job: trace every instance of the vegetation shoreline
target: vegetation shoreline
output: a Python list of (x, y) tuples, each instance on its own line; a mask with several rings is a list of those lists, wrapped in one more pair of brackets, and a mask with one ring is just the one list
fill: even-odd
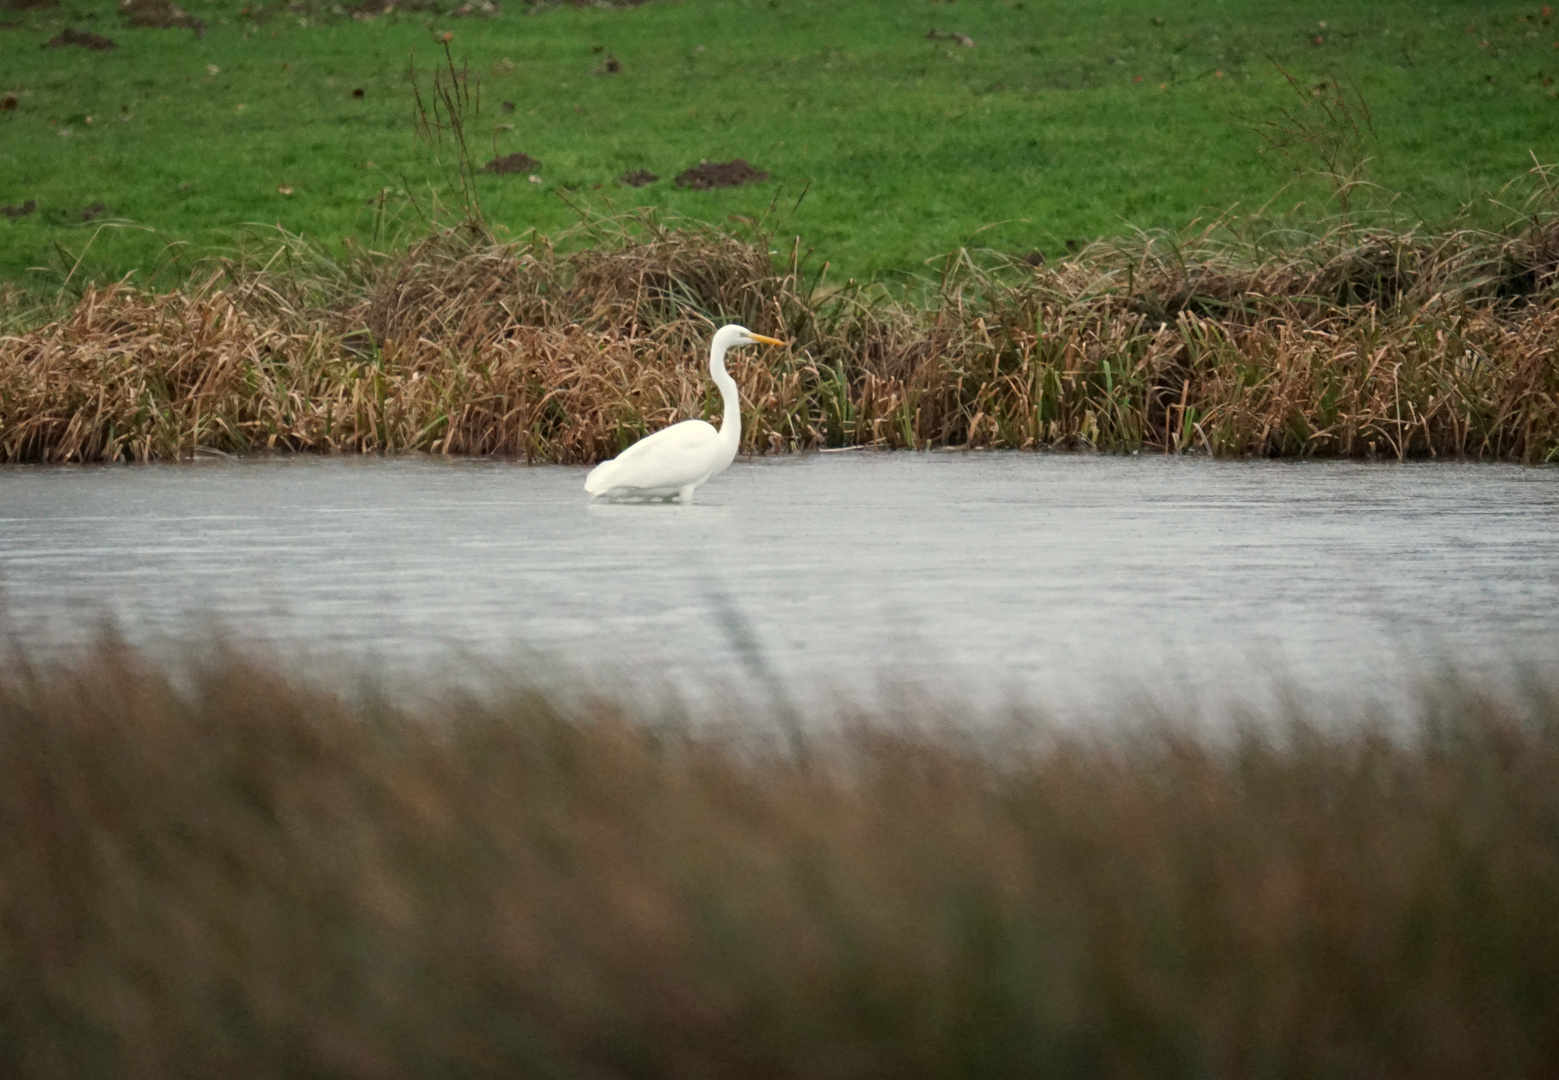
[(1550, 1076), (1559, 1062), (1559, 920), (1559, 692), (1538, 680), (1514, 700), (1488, 696), (1448, 678), (1425, 687), (1411, 728), (1387, 729), (1369, 718), (1256, 717), (1219, 737), (1197, 736), (1189, 718), (1115, 717), (1130, 725), (1069, 734), (1024, 717), (1004, 736), (960, 736), (914, 714), (858, 716), (839, 737), (777, 747), (640, 713), (623, 700), (560, 697), (518, 686), (406, 705), (372, 692), (351, 698), (229, 649), (169, 667), (110, 640), (49, 664), (13, 655), (0, 669), (0, 1066), (9, 1077), (237, 1074), (263, 1076), (1045, 1076)]
[(703, 364), (708, 333), (727, 320), (792, 341), (791, 350), (739, 362), (747, 453), (845, 446), (1068, 448), (1241, 456), (1458, 457), (1540, 463), (1559, 458), (1559, 216), (1543, 201), (1503, 231), (1395, 232), (1344, 219), (1297, 241), (1266, 222), (1227, 220), (1190, 232), (1097, 243), (1054, 265), (977, 252), (954, 252), (922, 295), (827, 280), (825, 271), (750, 226), (723, 228), (644, 215), (584, 222), (568, 251), (542, 239), (499, 243), (475, 224), (436, 232), (404, 250), (336, 259), (289, 235), (210, 265), (187, 287), (162, 294), (126, 285), (91, 286), (47, 316), (12, 311), (0, 347), (0, 462), (171, 460), (206, 451), (406, 452), (511, 455), (538, 462), (594, 462), (651, 430), (718, 407)]

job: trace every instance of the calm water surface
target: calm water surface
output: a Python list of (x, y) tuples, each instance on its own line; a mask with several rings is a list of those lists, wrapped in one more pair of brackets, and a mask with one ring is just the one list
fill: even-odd
[(537, 651), (580, 669), (657, 676), (681, 685), (754, 679), (797, 696), (869, 696), (886, 681), (994, 703), (1019, 694), (1066, 714), (1143, 691), (1166, 698), (1258, 696), (1279, 680), (1328, 696), (1383, 696), (1445, 659), (1494, 677), (1559, 658), (1559, 470), (1482, 465), (1231, 462), (1061, 455), (847, 453), (742, 462), (702, 490), (695, 506), (590, 505), (581, 490), (584, 470), (486, 461), (297, 458), (139, 467), (0, 467), (0, 600), (13, 630), (40, 649), (77, 640), (107, 616), (143, 640), (187, 639), (217, 626), (284, 650), (449, 677), (473, 658), (509, 665)]

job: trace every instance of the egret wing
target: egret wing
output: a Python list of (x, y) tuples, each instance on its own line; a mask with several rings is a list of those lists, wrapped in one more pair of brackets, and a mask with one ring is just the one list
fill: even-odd
[(644, 491), (674, 490), (703, 479), (709, 474), (717, 455), (718, 435), (713, 426), (702, 420), (688, 420), (658, 431), (633, 444), (617, 457), (599, 465), (587, 476), (586, 489), (592, 495), (620, 488), (629, 488)]

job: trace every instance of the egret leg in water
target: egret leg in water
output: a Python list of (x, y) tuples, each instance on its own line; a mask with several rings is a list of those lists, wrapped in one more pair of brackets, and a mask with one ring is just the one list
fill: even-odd
[(725, 355), (731, 347), (754, 344), (781, 345), (787, 343), (752, 332), (739, 325), (726, 325), (715, 333), (710, 347), (710, 373), (721, 394), (723, 413), (719, 429), (700, 419), (682, 421), (639, 440), (616, 457), (599, 464), (586, 476), (585, 489), (591, 496), (616, 501), (635, 501), (676, 498), (683, 504), (690, 503), (697, 488), (731, 465), (740, 443), (741, 424), (738, 391), (725, 366)]

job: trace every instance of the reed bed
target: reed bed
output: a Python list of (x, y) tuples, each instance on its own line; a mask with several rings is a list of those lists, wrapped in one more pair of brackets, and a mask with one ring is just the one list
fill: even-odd
[(1559, 690), (1541, 682), (1509, 701), (1447, 679), (1425, 689), (1415, 726), (1388, 730), (1368, 719), (1255, 718), (1217, 738), (1190, 736), (1191, 724), (1124, 712), (1090, 737), (1021, 718), (1001, 736), (961, 737), (918, 716), (878, 713), (784, 754), (720, 729), (701, 733), (608, 697), (563, 699), (517, 686), (406, 706), (379, 692), (348, 697), (228, 649), (169, 668), (111, 640), (48, 666), (14, 656), (0, 674), (0, 1069), (10, 1077), (256, 1076), (891, 1077), (1552, 1077), (1559, 1065)]
[(90, 288), (51, 319), (0, 323), (0, 461), (146, 460), (185, 457), (204, 451), (422, 452), (513, 455), (539, 461), (590, 462), (611, 455), (648, 430), (720, 407), (704, 368), (710, 330), (729, 320), (793, 342), (788, 352), (750, 353), (737, 362), (748, 453), (846, 446), (893, 448), (1084, 448), (1232, 456), (1467, 457), (1538, 463), (1559, 460), (1559, 214), (1533, 211), (1502, 233), (1467, 229), (1429, 237), (1346, 222), (1304, 237), (1226, 219), (1197, 231), (1094, 244), (1054, 267), (962, 250), (919, 292), (829, 282), (796, 251), (774, 251), (766, 234), (642, 217), (585, 222), (566, 250), (541, 239), (499, 244), (478, 229), (442, 231), (403, 251), (328, 258), (296, 237), (227, 260), (182, 290), (159, 293), (120, 284)]

